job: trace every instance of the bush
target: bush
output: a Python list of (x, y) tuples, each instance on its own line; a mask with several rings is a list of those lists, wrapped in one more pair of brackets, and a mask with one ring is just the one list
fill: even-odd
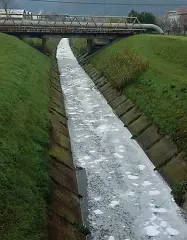
[(126, 86), (131, 83), (143, 74), (149, 66), (148, 60), (144, 60), (139, 57), (133, 53), (128, 49), (124, 49), (123, 55), (121, 52), (122, 51), (118, 51), (107, 58), (104, 64), (106, 66), (103, 68), (107, 68), (107, 66), (111, 65), (111, 61), (113, 63), (111, 68), (104, 72), (104, 74), (107, 78), (111, 80), (112, 84), (117, 88), (120, 89)]

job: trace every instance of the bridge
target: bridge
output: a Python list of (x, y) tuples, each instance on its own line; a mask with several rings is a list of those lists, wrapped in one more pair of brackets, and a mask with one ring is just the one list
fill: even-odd
[(162, 29), (157, 26), (153, 24), (141, 24), (137, 17), (101, 16), (80, 16), (58, 15), (23, 15), (12, 13), (8, 13), (6, 14), (0, 14), (0, 32), (2, 32), (17, 35), (23, 34), (34, 35), (41, 37), (47, 35), (59, 35), (67, 37), (90, 37), (107, 36), (111, 37), (118, 36), (118, 37), (139, 32), (145, 32), (151, 30), (161, 34), (163, 34)]
[(131, 35), (139, 33), (144, 33), (148, 31), (153, 31), (160, 34), (164, 34), (163, 33), (162, 29), (156, 25), (152, 24), (141, 24), (137, 17), (103, 16), (78, 16), (46, 14), (41, 15), (33, 14), (25, 14), (25, 15), (13, 13), (0, 13), (0, 32), (9, 34), (14, 35), (20, 37), (35, 37), (43, 39), (43, 45), (45, 45), (46, 38), (50, 36), (73, 37), (83, 37), (88, 39), (88, 49), (92, 49), (92, 38), (101, 38), (114, 39)]

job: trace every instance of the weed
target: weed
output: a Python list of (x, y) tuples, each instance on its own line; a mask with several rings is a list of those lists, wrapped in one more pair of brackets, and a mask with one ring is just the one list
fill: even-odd
[[(144, 60), (137, 56), (128, 49), (127, 48), (122, 51), (118, 51), (112, 55), (111, 55), (107, 58), (103, 64), (106, 68), (107, 69), (104, 73), (104, 74), (111, 82), (116, 88), (120, 89), (126, 86), (131, 83), (139, 77), (147, 70), (148, 66), (149, 66), (148, 61)], [(108, 65), (109, 67), (112, 61), (112, 66), (111, 68), (107, 68)]]
[(182, 206), (185, 200), (185, 196), (184, 196), (187, 190), (187, 181), (183, 181), (175, 185), (171, 193), (172, 193), (173, 196), (176, 202), (179, 206)]
[(90, 229), (89, 231), (88, 227), (85, 226), (78, 223), (74, 223), (76, 222), (72, 223), (72, 224), (78, 231), (82, 233), (86, 236), (90, 234)]

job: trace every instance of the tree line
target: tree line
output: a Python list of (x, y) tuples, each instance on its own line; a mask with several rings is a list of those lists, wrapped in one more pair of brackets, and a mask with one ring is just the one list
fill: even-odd
[(129, 12), (128, 17), (137, 17), (140, 22), (140, 23), (151, 24), (156, 24), (156, 17), (150, 12), (140, 12), (140, 13), (134, 10), (131, 10), (131, 12)]
[(187, 16), (183, 15), (179, 16), (177, 20), (172, 20), (168, 18), (167, 14), (161, 17), (157, 17), (152, 14), (154, 13), (148, 12), (138, 12), (134, 10), (131, 10), (128, 15), (130, 17), (137, 17), (141, 24), (142, 23), (151, 24), (155, 24), (159, 26), (163, 29), (163, 31), (169, 34), (182, 35), (182, 34), (185, 35), (185, 33), (187, 30)]

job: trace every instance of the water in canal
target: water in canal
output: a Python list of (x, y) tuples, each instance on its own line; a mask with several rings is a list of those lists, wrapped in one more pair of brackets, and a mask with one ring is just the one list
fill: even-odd
[(135, 140), (131, 139), (131, 134), (123, 125), (113, 112), (111, 108), (106, 101), (95, 88), (94, 84), (78, 63), (71, 50), (67, 39), (62, 39), (58, 47), (57, 55), (61, 77), (62, 88), (64, 93), (67, 113), (69, 120), (69, 125), (73, 156), (75, 164), (83, 169), (79, 171), (78, 175), (80, 192), (84, 197), (83, 211), (85, 220), (89, 226), (91, 233), (90, 239), (97, 240), (165, 240), (169, 239), (176, 240), (187, 240), (187, 226), (181, 211), (174, 202), (170, 194), (170, 189), (160, 176), (155, 172), (152, 164)]

